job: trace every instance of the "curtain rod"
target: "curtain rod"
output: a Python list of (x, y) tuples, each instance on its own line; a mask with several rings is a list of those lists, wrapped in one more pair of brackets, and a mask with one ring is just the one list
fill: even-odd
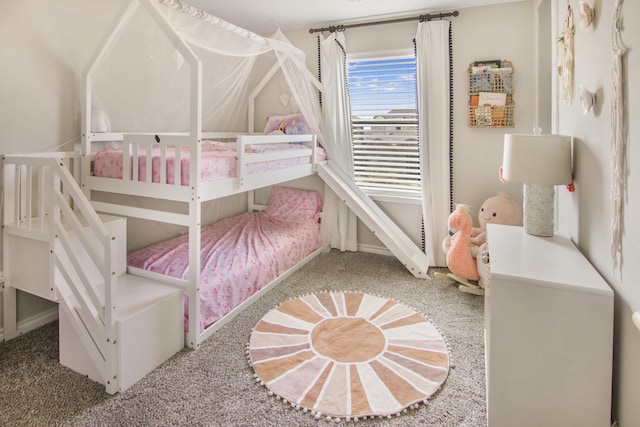
[(456, 17), (460, 14), (457, 10), (452, 12), (447, 12), (428, 14), (411, 17), (394, 19), (360, 23), (341, 25), (333, 25), (328, 27), (314, 28), (309, 29), (309, 33), (312, 34), (318, 32), (323, 32), (327, 31), (332, 32), (337, 32), (344, 31), (349, 28), (353, 28), (373, 25), (404, 22), (411, 21), (419, 19), (419, 22), (430, 21), (434, 19), (441, 19), (447, 17)]

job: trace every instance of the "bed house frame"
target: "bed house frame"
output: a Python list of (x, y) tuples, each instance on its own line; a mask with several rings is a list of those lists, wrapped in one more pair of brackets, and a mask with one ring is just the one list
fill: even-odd
[[(82, 141), (80, 151), (2, 156), (4, 199), (3, 214), (3, 315), (4, 339), (10, 339), (27, 331), (17, 323), (16, 295), (19, 290), (58, 303), (60, 328), (60, 363), (105, 385), (109, 394), (125, 390), (185, 346), (195, 349), (206, 339), (262, 294), (319, 253), (320, 248), (210, 326), (201, 331), (199, 298), (201, 265), (200, 252), (203, 203), (230, 195), (247, 193), (249, 209), (265, 208), (254, 203), (253, 190), (315, 174), (324, 180), (326, 189), (335, 192), (400, 260), (414, 276), (426, 278), (429, 265), (426, 255), (353, 183), (328, 161), (317, 162), (317, 135), (269, 135), (202, 132), (202, 62), (161, 13), (153, 0), (132, 0), (122, 11), (85, 70), (85, 95), (82, 113)], [(143, 10), (166, 35), (185, 60), (190, 70), (190, 99), (189, 131), (184, 133), (150, 132), (92, 132), (92, 78), (134, 12)], [(127, 267), (127, 218), (137, 218), (182, 226), (187, 230), (189, 242), (189, 276), (185, 280)], [(234, 141), (237, 155), (237, 176), (206, 182), (201, 178), (202, 146), (205, 141), (220, 138)], [(258, 173), (247, 173), (249, 164), (294, 155), (268, 152), (254, 156), (245, 155), (248, 145), (294, 143), (304, 145), (310, 162), (294, 167)], [(121, 179), (95, 176), (92, 170), (96, 143), (117, 142), (122, 149), (122, 175)], [(253, 130), (255, 98), (278, 70), (275, 65), (250, 94), (249, 131)], [(137, 197), (166, 201), (171, 208), (141, 206), (131, 200)], [(159, 156), (159, 183), (152, 180), (152, 166), (141, 174), (140, 164), (153, 165), (153, 155)], [(183, 297), (189, 295), (188, 317), (190, 326), (185, 333)], [(186, 163), (189, 169), (189, 184), (184, 186), (179, 178)], [(175, 154), (174, 170), (170, 171), (166, 164), (171, 152)], [(166, 181), (171, 171), (176, 178), (172, 184)], [(319, 91), (322, 84), (314, 82)]]

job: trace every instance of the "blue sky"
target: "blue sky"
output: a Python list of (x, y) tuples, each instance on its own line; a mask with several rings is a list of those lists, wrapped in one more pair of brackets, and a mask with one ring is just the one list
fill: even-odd
[(350, 61), (349, 74), (349, 86), (352, 109), (352, 114), (365, 118), (386, 113), (391, 109), (414, 109), (416, 97), (415, 90), (415, 58), (410, 58), (357, 61), (355, 66), (354, 61)]

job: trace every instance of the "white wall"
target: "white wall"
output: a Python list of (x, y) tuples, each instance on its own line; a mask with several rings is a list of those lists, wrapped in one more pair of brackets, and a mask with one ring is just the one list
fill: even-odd
[(96, 0), (89, 3), (78, 0), (59, 0), (52, 2), (37, 0), (12, 1), (0, 0), (0, 48), (3, 58), (2, 63), (0, 93), (0, 152), (5, 153), (28, 152), (44, 150), (68, 141), (77, 141), (79, 137), (79, 86), (82, 70), (124, 0)]
[[(470, 204), (477, 210), (484, 200), (503, 190), (520, 203), (522, 202), (522, 186), (517, 184), (502, 184), (498, 178), (498, 169), (501, 165), (504, 133), (530, 133), (533, 128), (534, 107), (533, 94), (534, 69), (533, 64), (532, 8), (530, 2), (520, 2), (490, 7), (481, 7), (462, 10), (460, 16), (454, 20), (453, 28), (454, 42), (454, 202)], [(483, 59), (505, 59), (511, 61), (514, 68), (514, 80), (515, 128), (473, 128), (468, 126), (468, 87), (467, 72), (469, 63)]]
[[(640, 218), (636, 213), (640, 207), (640, 151), (635, 143), (640, 136), (640, 124), (637, 119), (640, 112), (640, 83), (637, 78), (640, 61), (640, 28), (633, 22), (640, 13), (640, 3), (636, 1), (622, 1), (622, 40), (628, 50), (624, 58), (625, 90), (625, 117), (628, 123), (626, 158), (627, 172), (625, 181), (626, 191), (624, 210), (623, 266), (619, 276), (613, 268), (609, 250), (611, 240), (610, 227), (612, 217), (610, 196), (611, 170), (609, 159), (612, 58), (610, 35), (614, 0), (601, 0), (589, 2), (596, 9), (595, 24), (588, 32), (583, 32), (576, 19), (574, 86), (582, 85), (597, 94), (597, 106), (593, 112), (584, 116), (575, 92), (572, 104), (560, 103), (558, 111), (558, 132), (574, 136), (574, 150), (575, 194), (560, 190), (559, 225), (562, 232), (570, 236), (614, 290), (616, 295), (614, 402), (614, 411), (621, 426), (640, 425), (640, 407), (637, 403), (640, 395), (640, 370), (637, 365), (640, 358), (640, 332), (631, 324), (631, 312), (640, 310), (640, 288), (638, 281), (640, 266), (638, 259), (640, 252)], [(561, 20), (565, 15), (566, 2), (558, 1), (556, 11)], [(562, 27), (560, 22), (555, 28), (556, 36)], [(577, 12), (577, 0), (570, 3)]]

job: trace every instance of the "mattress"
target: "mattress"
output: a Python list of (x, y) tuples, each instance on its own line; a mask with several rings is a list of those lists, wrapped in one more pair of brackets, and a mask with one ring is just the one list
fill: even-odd
[[(221, 220), (202, 229), (201, 248), (201, 278), (200, 291), (201, 329), (216, 321), (301, 260), (320, 247), (322, 239), (318, 220), (322, 204), (319, 193), (273, 186), (271, 199), (266, 210), (261, 212), (249, 212)], [(183, 235), (128, 254), (127, 265), (187, 280), (189, 272), (188, 235)], [(185, 328), (188, 328), (188, 296), (185, 300)]]
[[(247, 161), (245, 173), (251, 174), (283, 169), (310, 163), (312, 151), (307, 145), (291, 143), (280, 143), (278, 144), (247, 144), (245, 154)], [(211, 141), (202, 144), (201, 177), (202, 182), (208, 182), (220, 179), (235, 177), (237, 173), (236, 142), (225, 142)], [(123, 154), (121, 149), (100, 150), (94, 155), (93, 176), (113, 178), (122, 178), (123, 172)], [(166, 154), (166, 183), (175, 184), (175, 169), (176, 155), (174, 148), (168, 148)], [(180, 161), (181, 185), (189, 185), (189, 150), (184, 146), (181, 151)], [(152, 150), (152, 182), (160, 182), (160, 173), (161, 151), (158, 147)], [(299, 152), (299, 156), (251, 163), (251, 158), (268, 153), (284, 153)], [(146, 181), (147, 167), (147, 161), (146, 150), (140, 148), (138, 160), (138, 181)], [(324, 161), (326, 157), (325, 150), (317, 146), (316, 153), (316, 161)]]

